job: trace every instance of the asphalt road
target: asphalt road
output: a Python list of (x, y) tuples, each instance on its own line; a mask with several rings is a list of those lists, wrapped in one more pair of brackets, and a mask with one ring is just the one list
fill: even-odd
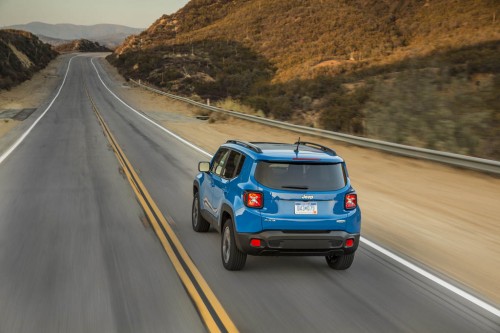
[[(242, 272), (228, 272), (222, 266), (220, 258), (220, 237), (215, 231), (197, 235), (191, 227), (192, 182), (198, 162), (207, 158), (137, 115), (110, 94), (98, 78), (88, 56), (73, 58), (65, 84), (53, 105), (25, 140), (0, 166), (0, 332), (198, 332), (206, 329), (138, 203), (97, 120), (85, 91), (85, 86), (116, 139), (162, 212), (171, 222), (171, 226), (197, 267), (240, 331), (253, 332), (500, 332), (499, 319), (362, 244), (351, 269), (341, 272), (330, 270), (321, 257), (250, 257)], [(106, 85), (134, 108), (141, 110), (127, 95), (127, 89), (112, 81), (99, 65), (99, 60), (94, 61)], [(27, 120), (27, 125), (42, 113), (45, 104)]]

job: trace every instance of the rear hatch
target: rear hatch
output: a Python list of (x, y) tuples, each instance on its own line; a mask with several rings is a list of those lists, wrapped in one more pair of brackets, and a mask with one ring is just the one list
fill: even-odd
[(308, 230), (312, 231), (345, 230), (347, 213), (344, 209), (344, 196), (348, 186), (344, 163), (285, 162), (265, 161), (259, 161), (256, 167), (255, 174), (255, 180), (263, 186), (264, 206), (261, 211), (263, 230)]

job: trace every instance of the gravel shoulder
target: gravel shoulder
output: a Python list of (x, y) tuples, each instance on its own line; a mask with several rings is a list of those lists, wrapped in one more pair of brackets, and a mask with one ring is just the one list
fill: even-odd
[(19, 122), (14, 120), (8, 119), (4, 119), (6, 120), (0, 120), (0, 138), (7, 134), (9, 132), (19, 124)]
[[(500, 179), (486, 174), (449, 167), (444, 165), (407, 158), (358, 147), (331, 140), (301, 134), (301, 140), (314, 141), (334, 148), (347, 162), (352, 182), (357, 191), (363, 214), (363, 236), (424, 265), (439, 275), (453, 279), (470, 291), (488, 299), (493, 303), (500, 304), (500, 208), (498, 202), (500, 195)], [(196, 119), (197, 108), (139, 88), (128, 86), (113, 67), (102, 60), (103, 66), (112, 78), (122, 84), (121, 95), (133, 105), (170, 130), (213, 154), (220, 144), (231, 138), (236, 138), (249, 141), (268, 141), (295, 142), (300, 134), (229, 117), (212, 123)]]
[[(60, 81), (59, 72), (60, 67), (63, 65), (65, 56), (59, 56), (53, 60), (42, 70), (34, 74), (32, 78), (9, 90), (0, 90), (0, 112), (6, 110), (36, 109), (43, 103), (44, 103), (57, 87)], [(22, 122), (10, 119), (0, 119), (0, 138), (4, 137)]]

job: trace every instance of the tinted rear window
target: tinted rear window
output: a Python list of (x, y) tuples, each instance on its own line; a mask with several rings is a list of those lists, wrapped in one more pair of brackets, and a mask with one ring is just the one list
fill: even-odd
[(333, 164), (292, 163), (285, 163), (267, 162), (263, 161), (258, 163), (255, 174), (255, 179), (264, 186), (275, 189), (286, 190), (333, 191), (342, 188), (346, 185), (346, 177), (343, 165), (339, 163)]

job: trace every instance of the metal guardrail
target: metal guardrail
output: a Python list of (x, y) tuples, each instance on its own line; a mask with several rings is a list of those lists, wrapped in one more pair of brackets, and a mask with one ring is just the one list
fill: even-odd
[(167, 93), (157, 89), (148, 86), (134, 80), (130, 79), (130, 81), (139, 86), (156, 93), (200, 107), (211, 111), (225, 114), (242, 119), (293, 131), (303, 134), (307, 134), (330, 139), (336, 140), (363, 147), (380, 150), (391, 153), (414, 158), (433, 161), (463, 168), (496, 174), (500, 174), (500, 162), (496, 161), (428, 149), (409, 146), (377, 140), (339, 133), (305, 126), (297, 125), (233, 111), (227, 110), (197, 102), (187, 98)]

